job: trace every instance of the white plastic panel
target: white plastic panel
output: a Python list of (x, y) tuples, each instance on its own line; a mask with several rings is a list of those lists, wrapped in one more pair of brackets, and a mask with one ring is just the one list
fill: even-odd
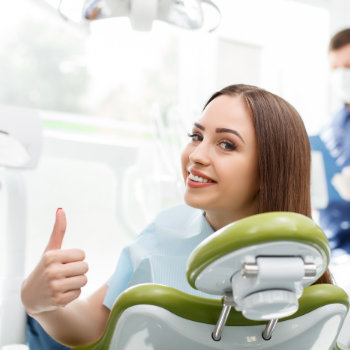
[(317, 273), (315, 277), (311, 278), (304, 278), (303, 283), (304, 286), (308, 285), (319, 278), (327, 262), (324, 256), (315, 248), (309, 245), (296, 242), (285, 242), (272, 242), (254, 245), (244, 248), (238, 250), (228, 254), (218, 259), (206, 267), (198, 276), (195, 283), (197, 289), (210, 294), (219, 295), (223, 295), (232, 289), (231, 284), (231, 277), (240, 271), (244, 263), (256, 263), (256, 257), (263, 256), (297, 256), (302, 257), (304, 263), (313, 263), (316, 265)]
[(137, 305), (126, 310), (119, 320), (109, 350), (179, 350), (236, 349), (234, 350), (255, 349), (284, 350), (331, 350), (346, 312), (346, 306), (332, 303), (296, 319), (278, 323), (271, 339), (265, 342), (261, 335), (265, 326), (235, 327), (225, 327), (220, 341), (216, 342), (210, 337), (215, 326), (198, 323), (181, 318), (164, 309), (151, 305)]
[[(0, 130), (6, 133), (9, 139), (18, 143), (18, 147), (22, 147), (22, 151), (20, 154), (18, 149), (10, 149), (10, 144), (8, 150), (18, 154), (12, 154), (12, 157), (18, 156), (24, 162), (6, 162), (6, 158), (0, 160), (0, 165), (7, 167), (32, 168), (36, 167), (40, 159), (42, 143), (42, 128), (39, 114), (36, 110), (24, 108), (2, 105), (0, 105)], [(5, 156), (4, 150), (2, 150), (3, 156)]]

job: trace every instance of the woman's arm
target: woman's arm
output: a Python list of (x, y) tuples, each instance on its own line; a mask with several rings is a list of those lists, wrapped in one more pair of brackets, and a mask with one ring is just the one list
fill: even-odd
[(67, 306), (59, 308), (53, 311), (44, 312), (32, 315), (41, 325), (49, 335), (57, 341), (67, 346), (72, 347), (87, 344), (97, 340), (103, 334), (110, 312), (108, 308), (103, 305), (103, 302), (108, 286), (104, 285), (99, 289), (86, 300), (82, 300), (78, 299), (68, 304)]
[(61, 209), (57, 211), (55, 225), (48, 244), (39, 262), (33, 271), (23, 282), (21, 293), (22, 301), (28, 314), (37, 320), (41, 325), (54, 339), (68, 346), (75, 346), (85, 344), (95, 340), (103, 333), (109, 314), (109, 309), (102, 304), (108, 287), (104, 285), (86, 300), (77, 300), (81, 293), (81, 289), (87, 282), (86, 273), (89, 267), (85, 261), (85, 252), (79, 249), (62, 250), (61, 247), (66, 228), (66, 220), (65, 213)]

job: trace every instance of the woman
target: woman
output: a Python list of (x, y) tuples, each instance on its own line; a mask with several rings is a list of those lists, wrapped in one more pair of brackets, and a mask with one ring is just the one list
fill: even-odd
[[(256, 87), (244, 85), (231, 85), (214, 94), (205, 105), (201, 119), (194, 124), (189, 143), (182, 154), (182, 172), (186, 184), (184, 198), (187, 205), (180, 205), (162, 212), (137, 238), (132, 244), (123, 250), (116, 270), (110, 280), (86, 300), (79, 300), (80, 290), (86, 283), (87, 265), (84, 261), (84, 252), (77, 250), (60, 250), (66, 224), (64, 211), (58, 210), (54, 229), (48, 245), (39, 264), (22, 285), (22, 299), (28, 313), (42, 324), (45, 330), (60, 342), (72, 346), (88, 343), (97, 339), (103, 332), (112, 306), (118, 295), (129, 286), (144, 282), (162, 283), (192, 293), (185, 279), (185, 269), (187, 257), (197, 244), (214, 232), (229, 223), (257, 213), (272, 211), (293, 211), (311, 217), (310, 196), (310, 148), (308, 138), (301, 118), (291, 105), (279, 97)], [(328, 270), (317, 283), (332, 283)]]

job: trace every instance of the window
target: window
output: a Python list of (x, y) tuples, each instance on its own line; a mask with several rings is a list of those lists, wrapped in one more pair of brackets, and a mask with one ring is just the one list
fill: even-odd
[(11, 21), (2, 24), (3, 28), (0, 40), (2, 44), (2, 54), (0, 58), (0, 75), (5, 83), (0, 86), (0, 103), (40, 109), (79, 114), (122, 120), (145, 122), (151, 104), (156, 100), (164, 111), (177, 102), (178, 42), (174, 29), (165, 25), (159, 30), (152, 33), (138, 33), (131, 30), (127, 20), (121, 20), (119, 24), (114, 21), (102, 21), (93, 24), (89, 30), (83, 26), (79, 29), (70, 22), (66, 22), (56, 13), (43, 6), (21, 0), (15, 0), (4, 4), (6, 11), (17, 14), (11, 17)]

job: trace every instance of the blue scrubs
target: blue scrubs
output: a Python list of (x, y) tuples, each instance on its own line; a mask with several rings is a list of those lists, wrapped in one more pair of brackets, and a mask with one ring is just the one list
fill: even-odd
[[(331, 201), (325, 209), (320, 210), (320, 225), (325, 232), (330, 242), (330, 246), (334, 253), (345, 252), (350, 253), (350, 202), (338, 200), (340, 201)], [(342, 109), (337, 113), (329, 125), (326, 126), (321, 133), (321, 138), (330, 152), (336, 159), (337, 164), (341, 167), (350, 166), (350, 111), (345, 104)]]
[(63, 350), (70, 349), (58, 343), (54, 340), (47, 334), (36, 320), (28, 316), (27, 327), (26, 331), (27, 341), (28, 345), (31, 350)]

